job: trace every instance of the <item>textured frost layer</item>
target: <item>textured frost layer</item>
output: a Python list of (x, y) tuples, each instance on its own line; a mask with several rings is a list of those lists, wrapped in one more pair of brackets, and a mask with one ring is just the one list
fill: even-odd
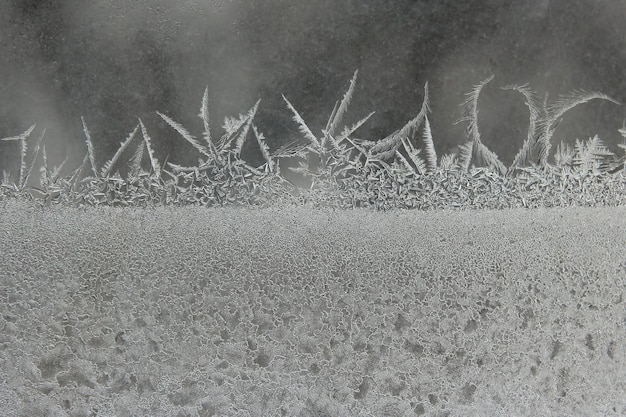
[(626, 412), (626, 211), (625, 207), (451, 212), (390, 212), (313, 210), (301, 208), (252, 210), (238, 209), (165, 208), (152, 210), (51, 208), (43, 211), (7, 201), (0, 220), (0, 308), (0, 408), (5, 415), (106, 416), (144, 415), (167, 416), (257, 415), (317, 416), (514, 415), (619, 415)]

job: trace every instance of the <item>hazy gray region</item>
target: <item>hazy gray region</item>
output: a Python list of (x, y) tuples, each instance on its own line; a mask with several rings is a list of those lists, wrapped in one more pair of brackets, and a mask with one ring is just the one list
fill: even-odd
[[(245, 112), (261, 97), (257, 123), (273, 149), (299, 135), (280, 94), (285, 94), (316, 133), (323, 128), (336, 100), (341, 98), (355, 69), (360, 70), (356, 93), (346, 123), (352, 123), (372, 111), (378, 112), (358, 134), (365, 139), (379, 139), (393, 132), (418, 112), (426, 80), (430, 83), (432, 102), (432, 129), (438, 153), (450, 152), (463, 141), (464, 126), (453, 124), (460, 115), (459, 105), (472, 86), (493, 73), (497, 78), (485, 90), (479, 107), (483, 140), (508, 165), (526, 137), (528, 111), (519, 95), (498, 88), (511, 83), (528, 84), (551, 99), (575, 89), (599, 90), (623, 102), (625, 98), (626, 39), (623, 28), (626, 17), (626, 3), (613, 0), (481, 0), (459, 1), (425, 0), (319, 0), (313, 1), (109, 0), (5, 0), (0, 3), (0, 137), (17, 135), (37, 121), (37, 134), (46, 126), (49, 158), (57, 165), (69, 153), (75, 167), (86, 151), (79, 116), (84, 116), (91, 130), (100, 163), (109, 157), (142, 117), (155, 143), (157, 158), (183, 163), (196, 161), (194, 152), (154, 112), (164, 112), (197, 133), (201, 130), (197, 116), (203, 89), (208, 85), (214, 133), (219, 134), (223, 118)], [(557, 130), (555, 141), (583, 139), (598, 133), (615, 152), (625, 111), (620, 106), (598, 101), (569, 113)], [(18, 143), (0, 142), (0, 169), (17, 170)], [(243, 151), (245, 159), (261, 162), (253, 145)]]

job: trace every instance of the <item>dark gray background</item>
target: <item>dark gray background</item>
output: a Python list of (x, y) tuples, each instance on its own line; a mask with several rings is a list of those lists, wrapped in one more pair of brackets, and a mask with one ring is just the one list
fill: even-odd
[[(323, 128), (336, 100), (340, 100), (355, 69), (359, 69), (359, 79), (347, 122), (352, 123), (374, 110), (376, 114), (357, 136), (367, 139), (383, 138), (418, 113), (426, 80), (430, 82), (432, 110), (431, 120), (437, 153), (449, 152), (464, 141), (464, 126), (453, 124), (460, 114), (459, 105), (472, 86), (493, 73), (496, 77), (480, 101), (480, 125), (484, 142), (508, 164), (525, 139), (528, 114), (520, 95), (498, 89), (505, 84), (529, 82), (535, 90), (553, 99), (574, 89), (600, 90), (623, 102), (626, 98), (626, 2), (619, 0), (283, 0), (152, 0), (3, 0), (0, 4), (0, 137), (17, 135), (37, 121), (36, 137), (45, 126), (49, 157), (56, 164), (70, 154), (74, 168), (86, 153), (80, 120), (84, 115), (91, 131), (99, 163), (111, 157), (117, 147), (142, 117), (154, 141), (158, 158), (181, 163), (195, 162), (194, 150), (156, 116), (155, 109), (169, 115), (199, 136), (201, 123), (197, 116), (204, 87), (208, 85), (214, 137), (220, 133), (224, 116), (245, 113), (260, 97), (262, 101), (256, 121), (273, 149), (299, 135), (280, 96), (285, 94), (316, 133)], [(568, 114), (557, 130), (556, 141), (585, 139), (597, 132), (614, 152), (622, 139), (617, 131), (622, 125), (625, 109), (610, 103), (594, 102)], [(0, 169), (17, 170), (18, 143), (0, 142)], [(243, 157), (261, 163), (257, 150), (250, 145)]]

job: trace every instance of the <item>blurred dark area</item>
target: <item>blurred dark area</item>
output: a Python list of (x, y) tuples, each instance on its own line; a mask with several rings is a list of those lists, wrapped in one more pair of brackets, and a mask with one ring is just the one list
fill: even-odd
[[(164, 112), (200, 138), (202, 123), (198, 116), (203, 90), (208, 86), (213, 137), (221, 136), (224, 117), (246, 113), (258, 99), (262, 99), (255, 122), (273, 150), (300, 135), (281, 96), (285, 94), (316, 134), (324, 127), (336, 101), (341, 99), (355, 70), (360, 70), (356, 90), (345, 122), (350, 125), (374, 110), (377, 114), (354, 136), (375, 141), (397, 130), (420, 111), (424, 84), (429, 81), (432, 112), (430, 116), (436, 149), (440, 156), (464, 142), (465, 125), (454, 123), (461, 115), (459, 106), (473, 86), (492, 74), (496, 77), (485, 89), (479, 105), (479, 125), (484, 143), (508, 165), (526, 137), (529, 114), (521, 95), (499, 88), (509, 84), (528, 84), (549, 101), (574, 90), (601, 91), (622, 102), (626, 100), (624, 73), (626, 66), (626, 3), (613, 0), (318, 0), (314, 1), (274, 0), (259, 1), (241, 0), (135, 0), (3, 0), (0, 9), (0, 137), (16, 136), (37, 122), (31, 145), (46, 127), (45, 141), (50, 164), (58, 164), (69, 155), (68, 170), (77, 167), (86, 152), (80, 117), (84, 116), (93, 139), (98, 164), (108, 160), (142, 118), (153, 140), (158, 159), (184, 164), (196, 162), (196, 151), (154, 113)], [(569, 143), (598, 134), (614, 153), (622, 139), (617, 129), (623, 126), (624, 108), (608, 102), (594, 101), (567, 113), (556, 132), (554, 145), (563, 140)], [(0, 141), (0, 171), (9, 170), (15, 179), (19, 165), (19, 143)], [(253, 140), (244, 149), (244, 158), (256, 165), (263, 162)]]

